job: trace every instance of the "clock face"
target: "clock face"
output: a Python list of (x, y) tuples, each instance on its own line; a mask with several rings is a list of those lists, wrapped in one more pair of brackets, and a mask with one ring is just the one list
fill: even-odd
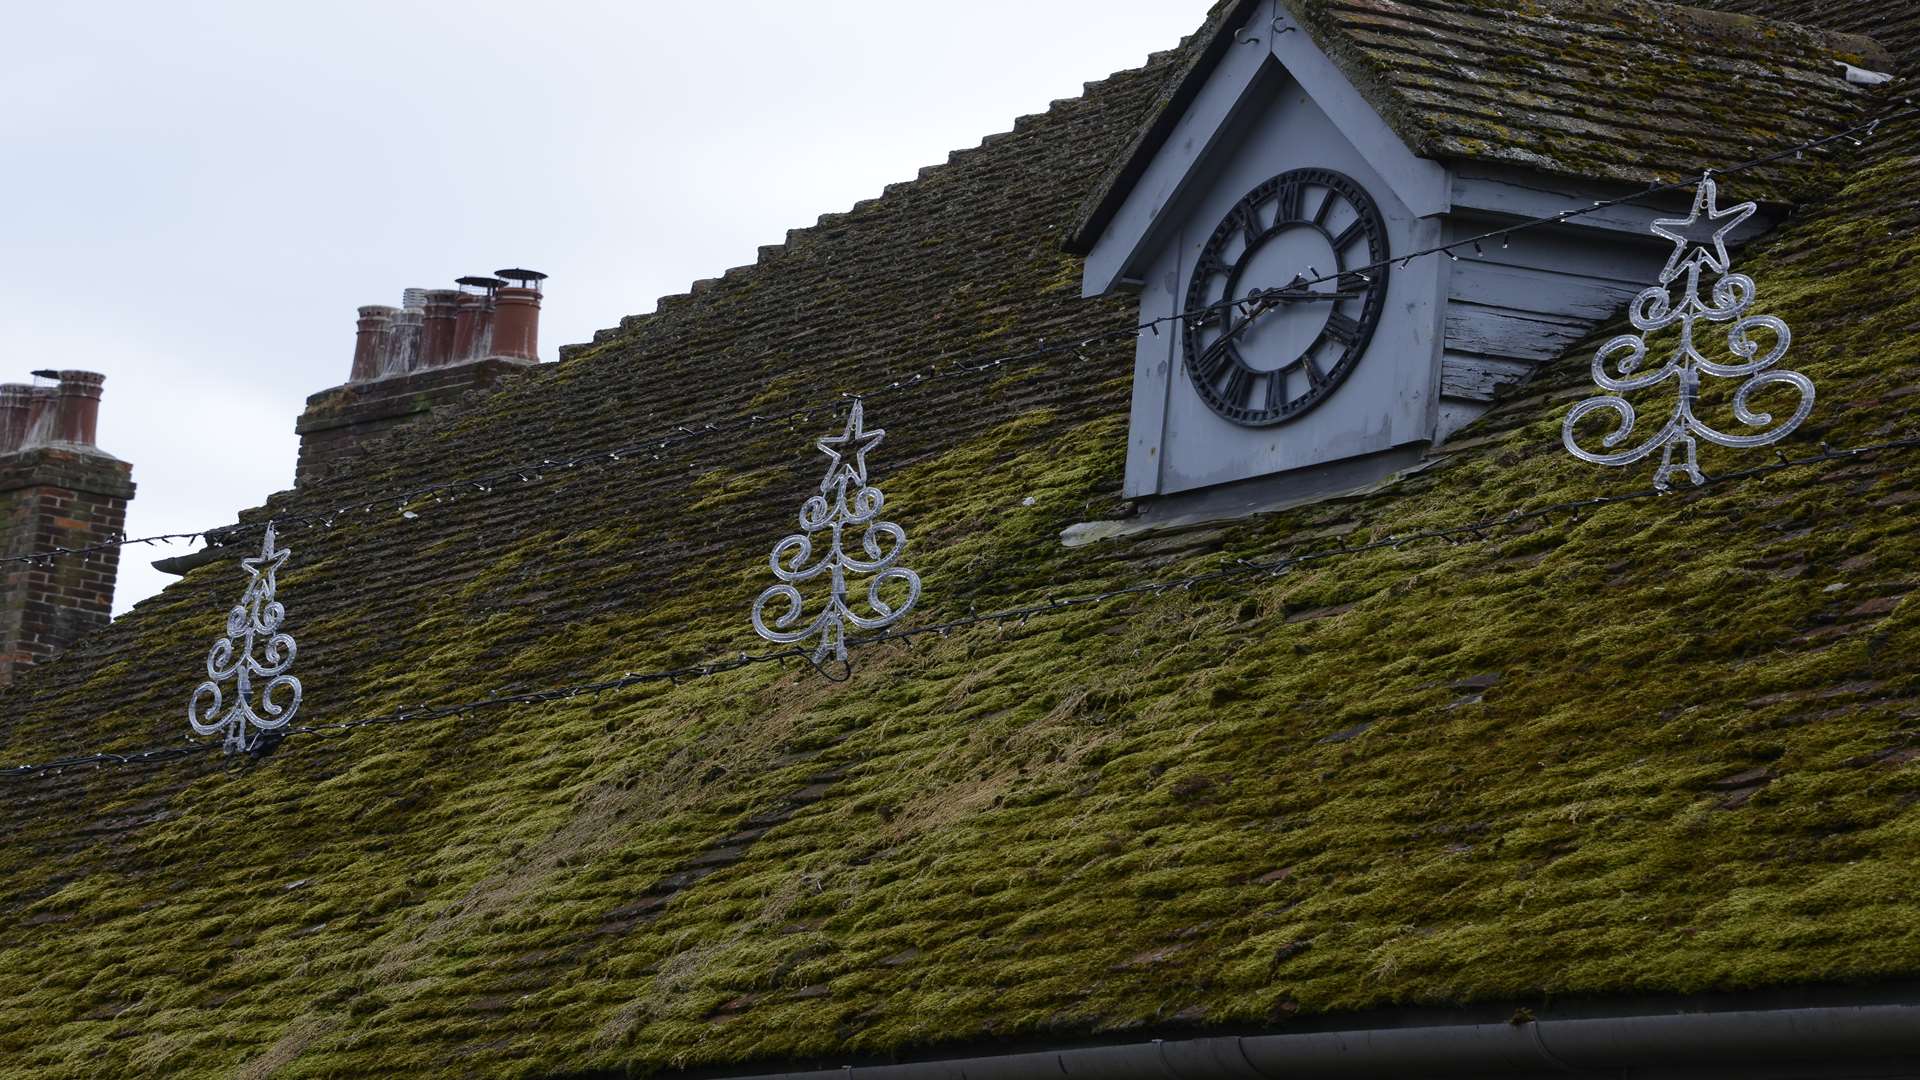
[(1390, 254), (1384, 220), (1369, 194), (1348, 176), (1328, 170), (1304, 169), (1282, 174), (1256, 187), (1230, 210), (1203, 248), (1190, 280), (1185, 311), (1204, 312), (1186, 320), (1183, 335), (1185, 366), (1196, 391), (1216, 414), (1243, 426), (1270, 426), (1299, 418), (1333, 393), (1365, 353), (1384, 306)]

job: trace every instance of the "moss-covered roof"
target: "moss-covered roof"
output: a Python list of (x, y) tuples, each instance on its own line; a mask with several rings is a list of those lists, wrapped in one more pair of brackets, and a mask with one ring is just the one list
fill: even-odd
[[(1641, 0), (1282, 0), (1282, 4), (1414, 152), (1428, 158), (1491, 162), (1581, 179), (1635, 183), (1670, 182), (1766, 155), (1854, 123), (1868, 91), (1845, 82), (1842, 62), (1884, 69), (1890, 58), (1874, 40), (1782, 20), (1781, 12), (1805, 14), (1790, 1), (1773, 4), (1770, 18)], [(1216, 7), (1187, 66), (1170, 83), (1149, 118), (1088, 199), (1070, 247), (1087, 252), (1255, 6), (1245, 1)], [(1805, 164), (1789, 160), (1742, 174), (1746, 197), (1789, 203), (1818, 178)]]
[[(1296, 11), (1317, 42), (1340, 60), (1377, 107), (1421, 156), (1498, 161), (1558, 174), (1640, 183), (1681, 180), (1702, 170), (1749, 160), (1855, 123), (1865, 90), (1846, 81), (1839, 61), (1880, 68), (1888, 58), (1871, 40), (1835, 34), (1792, 23), (1639, 0), (1300, 0)], [(1743, 174), (1743, 187), (1755, 198), (1786, 198), (1806, 170), (1789, 161)]]
[[(1248, 1027), (1391, 1004), (1534, 1003), (1547, 996), (1765, 987), (1920, 975), (1920, 600), (1920, 453), (1887, 453), (1492, 531), (1482, 539), (1329, 558), (1284, 576), (1126, 600), (859, 654), (853, 681), (835, 686), (802, 669), (756, 667), (695, 682), (302, 740), (257, 763), (70, 771), (0, 784), (0, 1073), (42, 1076), (516, 1075), (844, 1058), (999, 1039)], [(1126, 302), (1077, 300), (1079, 265), (1058, 248), (1091, 179), (1125, 147), (1185, 57), (1169, 53), (788, 241), (404, 442), (371, 467), (274, 502), (298, 510), (520, 460), (882, 383), (943, 357), (976, 357), (1125, 324)], [(603, 468), (566, 469), (514, 488), (292, 532), (282, 591), (313, 723), (697, 660), (755, 647), (745, 613), (808, 487), (824, 417)], [(1647, 477), (1581, 465), (1557, 450), (1560, 418), (1587, 383), (1583, 349), (1465, 433), (1431, 469), (1375, 494), (1196, 531), (1066, 550), (1063, 526), (1117, 511), (1132, 349), (1120, 343), (1070, 360), (873, 399), (868, 417), (890, 434), (871, 464), (913, 540), (925, 620), (1637, 487)], [(1885, 134), (1841, 185), (1741, 261), (1796, 334), (1791, 364), (1819, 382), (1820, 406), (1788, 451), (1909, 435), (1920, 351), (1920, 133)], [(187, 696), (242, 578), (222, 562), (204, 567), (0, 696), (0, 761), (178, 740)], [(1887, 38), (1904, 55), (1920, 43), (1917, 16)]]

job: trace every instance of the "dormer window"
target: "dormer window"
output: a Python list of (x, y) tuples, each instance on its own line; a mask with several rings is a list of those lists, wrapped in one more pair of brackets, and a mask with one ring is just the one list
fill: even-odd
[[(1759, 125), (1794, 143), (1813, 125), (1837, 130), (1857, 118), (1864, 91), (1844, 81), (1831, 61), (1876, 56), (1869, 41), (1679, 8), (1654, 21), (1614, 8), (1558, 0), (1498, 17), (1450, 5), (1301, 5), (1288, 0), (1243, 0), (1225, 13), (1197, 62), (1143, 130), (1069, 246), (1085, 256), (1084, 294), (1137, 293), (1142, 321), (1189, 313), (1179, 332), (1142, 336), (1136, 358), (1124, 492), (1143, 508), (1142, 524), (1258, 512), (1367, 486), (1409, 468), (1489, 408), (1494, 399), (1613, 316), (1658, 273), (1667, 250), (1646, 226), (1684, 207), (1675, 194), (1525, 232), (1509, 246), (1468, 248), (1465, 239), (1519, 221), (1581, 207), (1765, 152), (1747, 128), (1716, 141), (1673, 129), (1694, 98), (1729, 93), (1700, 47), (1735, 48), (1797, 88)], [(1783, 216), (1796, 178), (1791, 167), (1742, 175), (1739, 196), (1764, 205), (1731, 239), (1747, 241)], [(1583, 80), (1605, 85), (1612, 114), (1587, 119), (1579, 102)], [(1459, 240), (1458, 258), (1404, 256)], [(1690, 60), (1703, 65), (1699, 78), (1675, 78)], [(1645, 100), (1618, 87), (1646, 84)]]

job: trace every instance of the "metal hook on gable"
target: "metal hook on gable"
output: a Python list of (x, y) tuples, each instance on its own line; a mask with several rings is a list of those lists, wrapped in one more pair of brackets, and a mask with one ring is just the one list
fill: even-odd
[(1235, 31), (1234, 38), (1236, 43), (1242, 45), (1254, 45), (1259, 44), (1260, 38), (1251, 32), (1248, 27), (1244, 26)]
[(1291, 32), (1297, 31), (1298, 27), (1287, 24), (1286, 20), (1282, 17), (1276, 17), (1273, 21), (1272, 25), (1275, 32), (1276, 36)]

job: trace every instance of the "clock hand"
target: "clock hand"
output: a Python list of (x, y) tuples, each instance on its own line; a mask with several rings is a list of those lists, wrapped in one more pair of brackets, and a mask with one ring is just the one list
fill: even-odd
[(1308, 290), (1294, 290), (1289, 288), (1260, 291), (1249, 299), (1272, 302), (1304, 300), (1318, 301), (1323, 300), (1337, 300), (1360, 297), (1366, 294), (1358, 292), (1320, 292)]
[[(1257, 290), (1249, 294), (1244, 302), (1254, 305), (1253, 311), (1226, 332), (1219, 341), (1232, 341), (1245, 332), (1259, 316), (1271, 310), (1281, 303), (1299, 300), (1340, 300), (1364, 296), (1361, 292), (1320, 292), (1309, 290), (1295, 290), (1291, 286), (1279, 289)], [(1228, 310), (1237, 305), (1226, 305)]]

